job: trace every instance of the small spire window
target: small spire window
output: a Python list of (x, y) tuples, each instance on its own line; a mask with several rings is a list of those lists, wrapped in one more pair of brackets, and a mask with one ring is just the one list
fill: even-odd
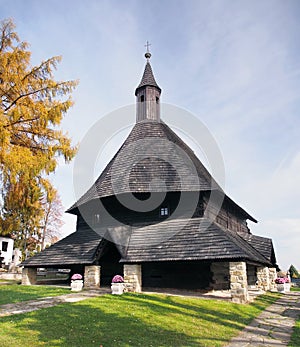
[(156, 97), (156, 102), (158, 105), (159, 101), (159, 97)]
[(141, 95), (140, 100), (140, 102), (144, 102), (144, 95)]

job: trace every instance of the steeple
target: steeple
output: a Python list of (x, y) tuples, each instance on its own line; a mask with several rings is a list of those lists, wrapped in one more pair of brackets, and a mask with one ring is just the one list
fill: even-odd
[(144, 54), (147, 60), (144, 72), (140, 83), (135, 91), (137, 108), (136, 106), (136, 122), (147, 121), (153, 121), (160, 122), (160, 98), (161, 90), (155, 80), (151, 66), (149, 61), (151, 57), (151, 53), (149, 51), (149, 44), (147, 40), (147, 52)]

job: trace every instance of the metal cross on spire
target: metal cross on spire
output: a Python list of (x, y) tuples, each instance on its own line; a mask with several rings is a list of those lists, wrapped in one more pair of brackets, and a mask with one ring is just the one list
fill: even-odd
[(147, 49), (147, 53), (151, 53), (149, 51), (149, 46), (151, 46), (151, 45), (147, 40), (146, 45), (144, 45)]
[(147, 40), (146, 45), (143, 45), (146, 47), (147, 51), (145, 54), (145, 56), (147, 59), (148, 62), (151, 57), (151, 53), (149, 51), (149, 46), (151, 46), (151, 45)]

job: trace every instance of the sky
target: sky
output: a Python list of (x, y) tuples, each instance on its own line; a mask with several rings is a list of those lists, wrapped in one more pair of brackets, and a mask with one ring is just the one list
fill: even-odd
[[(134, 91), (140, 81), (145, 64), (145, 44), (147, 40), (151, 43), (151, 63), (156, 80), (162, 89), (162, 102), (178, 106), (190, 112), (206, 126), (219, 146), (225, 167), (225, 190), (228, 195), (258, 220), (257, 224), (249, 222), (249, 227), (254, 234), (272, 238), (279, 266), (285, 271), (292, 263), (300, 270), (300, 186), (299, 182), (300, 162), (300, 39), (300, 2), (296, 0), (227, 1), (223, 0), (202, 1), (196, 0), (135, 1), (21, 0), (0, 0), (0, 19), (13, 18), (21, 40), (29, 42), (32, 53), (32, 64), (36, 65), (52, 56), (61, 55), (63, 59), (54, 75), (57, 80), (79, 80), (79, 85), (73, 95), (75, 103), (62, 122), (62, 129), (68, 133), (74, 144), (79, 143), (98, 120), (113, 111), (135, 102)], [(65, 210), (76, 201), (73, 184), (73, 163), (67, 165), (62, 162), (52, 177), (53, 182), (60, 194)], [(111, 158), (126, 136), (124, 131), (106, 146), (106, 155), (98, 168), (104, 168), (107, 160)], [(75, 231), (75, 216), (64, 214), (63, 236)]]

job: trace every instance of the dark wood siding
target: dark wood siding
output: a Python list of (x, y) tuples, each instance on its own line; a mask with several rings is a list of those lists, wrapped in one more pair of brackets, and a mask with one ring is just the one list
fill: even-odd
[[(132, 194), (123, 195), (121, 202), (115, 197), (109, 197), (101, 199), (102, 205), (97, 201), (89, 204), (87, 208), (83, 206), (79, 209), (83, 217), (79, 214), (77, 222), (77, 230), (87, 227), (87, 222), (91, 228), (97, 226), (95, 223), (98, 219), (94, 216), (99, 215), (99, 225), (102, 227), (116, 225), (120, 223), (128, 225), (147, 224), (153, 224), (158, 223), (170, 216), (172, 217), (172, 213), (176, 210), (177, 218), (189, 213), (194, 215), (190, 217), (203, 217), (203, 206), (202, 197), (196, 192), (186, 192), (182, 193), (178, 192), (172, 192), (170, 193), (152, 193), (155, 197), (156, 200), (162, 201), (159, 205), (149, 211), (143, 212), (135, 211), (133, 203), (134, 200), (143, 202), (148, 200), (151, 194), (143, 193), (135, 193), (133, 198)], [(169, 211), (169, 216), (160, 216), (160, 209), (163, 207), (167, 207)], [(184, 193), (186, 203), (177, 209), (179, 202)], [(133, 206), (132, 209), (126, 207), (122, 202), (126, 201), (128, 206)], [(195, 211), (192, 213), (189, 211)]]
[(163, 288), (194, 289), (204, 289), (208, 288), (211, 281), (210, 262), (186, 261), (177, 262), (151, 262), (142, 264), (142, 282), (143, 288), (147, 287)]
[(211, 220), (215, 220), (216, 223), (225, 228), (235, 232), (242, 232), (249, 233), (249, 229), (245, 217), (240, 214), (225, 202), (223, 201), (221, 208), (211, 200), (209, 201), (209, 195), (203, 198), (204, 208), (204, 216)]

